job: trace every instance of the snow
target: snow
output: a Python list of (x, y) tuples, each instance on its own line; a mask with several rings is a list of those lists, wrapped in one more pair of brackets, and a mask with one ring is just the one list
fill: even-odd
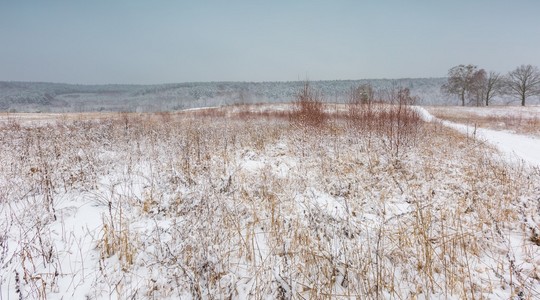
[(483, 117), (512, 117), (526, 119), (532, 119), (540, 117), (540, 106), (536, 105), (518, 106), (506, 106), (498, 105), (496, 106), (481, 107), (459, 106), (447, 106), (427, 107), (430, 108), (434, 108), (438, 111), (442, 111), (449, 115), (471, 116), (472, 119), (476, 116)]
[[(512, 160), (519, 159), (535, 166), (534, 138), (471, 128), (436, 119), (419, 106), (418, 112), (429, 124), (405, 145), (401, 156), (392, 156), (385, 140), (336, 122), (334, 129), (300, 129), (281, 120), (176, 120), (162, 125), (160, 119), (136, 119), (127, 124), (65, 121), (66, 126), (56, 126), (54, 121), (29, 124), (26, 129), (0, 128), (2, 140), (0, 162), (0, 299), (37, 298), (43, 292), (47, 299), (122, 299), (131, 298), (196, 299), (201, 298), (274, 299), (281, 295), (294, 298), (448, 298), (517, 298), (520, 292), (531, 298), (539, 296), (538, 268), (540, 261), (540, 248), (529, 240), (531, 232), (538, 229), (539, 174), (499, 161), (499, 155), (481, 141), (493, 142)], [(48, 175), (51, 179), (55, 220), (45, 207)], [(104, 251), (106, 237), (119, 248), (109, 255)], [(255, 111), (283, 110), (287, 105), (254, 107)], [(469, 135), (438, 128), (435, 121)], [(42, 254), (43, 249), (52, 252), (52, 259)], [(134, 255), (130, 263), (122, 254)], [(519, 152), (518, 144), (530, 151)]]
[(415, 107), (422, 117), (426, 122), (438, 121), (445, 126), (452, 128), (460, 132), (477, 139), (491, 143), (506, 155), (506, 159), (512, 162), (517, 163), (523, 162), (534, 167), (540, 166), (540, 139), (534, 137), (487, 129), (481, 128), (477, 128), (444, 120), (439, 120), (434, 117), (424, 108), (420, 107)]
[(540, 166), (540, 139), (532, 137), (487, 129), (477, 128), (475, 129), (467, 126), (456, 124), (447, 124), (448, 122), (444, 120), (443, 124), (456, 129), (464, 133), (469, 133), (473, 132), (479, 140), (485, 140), (494, 145), (500, 150), (505, 153), (510, 160), (518, 159), (533, 166)]

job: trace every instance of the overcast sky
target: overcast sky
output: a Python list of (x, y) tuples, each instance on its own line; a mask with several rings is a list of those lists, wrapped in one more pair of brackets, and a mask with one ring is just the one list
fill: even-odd
[(134, 83), (141, 84), (204, 81), (261, 81), (316, 80), (445, 76), (449, 68), (458, 64), (474, 63), (484, 68), (505, 73), (521, 64), (540, 65), (540, 0), (498, 0), (398, 1), (136, 1), (84, 1), (0, 0), (0, 80), (78, 83)]

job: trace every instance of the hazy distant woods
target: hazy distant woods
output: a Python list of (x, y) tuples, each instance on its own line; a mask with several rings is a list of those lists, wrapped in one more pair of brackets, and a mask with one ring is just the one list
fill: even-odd
[(472, 104), (477, 106), (490, 105), (495, 97), (512, 97), (519, 100), (521, 105), (525, 106), (528, 99), (532, 97), (540, 95), (540, 72), (538, 67), (530, 65), (522, 65), (504, 75), (493, 71), (488, 72), (484, 69), (480, 69), (475, 65), (470, 64), (468, 65), (459, 65), (452, 68), (448, 71), (448, 80), (442, 87), (442, 91), (448, 95), (455, 95), (460, 99), (461, 105)]
[[(101, 111), (127, 111), (144, 112), (167, 111), (242, 103), (276, 103), (293, 101), (298, 91), (302, 89), (303, 81), (284, 82), (211, 82), (147, 85), (83, 85), (24, 82), (0, 82), (0, 111), (17, 112), (78, 112)], [(419, 105), (471, 105), (480, 106), (496, 104), (534, 104), (539, 102), (540, 88), (540, 77), (538, 68), (530, 65), (523, 65), (505, 75), (492, 71), (487, 71), (475, 65), (460, 65), (450, 69), (446, 78), (391, 79), (316, 81), (310, 82), (311, 87), (321, 93), (324, 102), (348, 102), (352, 91), (367, 90), (371, 96), (379, 100), (384, 100), (389, 92), (402, 88), (407, 89)]]
[[(47, 83), (13, 82), (0, 82), (0, 111), (25, 112), (74, 112), (97, 111), (136, 111), (145, 112), (177, 110), (201, 107), (216, 106), (239, 103), (269, 103), (290, 102), (294, 101), (298, 91), (302, 89), (304, 82), (300, 81), (292, 82), (213, 82), (148, 85), (78, 85)], [(351, 91), (359, 87), (370, 88), (378, 97), (388, 91), (401, 87), (409, 89), (411, 94), (417, 97), (420, 104), (436, 104), (447, 101), (439, 88), (447, 80), (443, 78), (420, 78), (418, 79), (398, 79), (315, 81), (310, 82), (311, 87), (321, 93), (324, 102), (348, 102)]]

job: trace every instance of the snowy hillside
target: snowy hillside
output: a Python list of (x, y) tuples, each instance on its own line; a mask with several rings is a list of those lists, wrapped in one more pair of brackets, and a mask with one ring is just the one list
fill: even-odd
[[(0, 82), (0, 111), (37, 112), (75, 112), (98, 111), (166, 111), (198, 107), (218, 106), (235, 103), (261, 103), (290, 102), (304, 82), (296, 82), (228, 82), (190, 83), (153, 85), (77, 85), (46, 83), (8, 82)], [(375, 90), (383, 91), (398, 86), (409, 88), (412, 94), (419, 97), (419, 102), (423, 104), (434, 104), (449, 101), (441, 95), (440, 88), (445, 79), (439, 78), (420, 78), (418, 79), (400, 79), (318, 81), (312, 82), (312, 86), (322, 92), (327, 102), (345, 102), (350, 89), (361, 84), (372, 84)]]

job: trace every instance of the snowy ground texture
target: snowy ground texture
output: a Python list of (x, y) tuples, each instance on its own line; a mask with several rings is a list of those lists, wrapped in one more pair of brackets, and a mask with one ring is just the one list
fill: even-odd
[[(460, 124), (445, 120), (438, 119), (443, 125), (473, 137), (480, 141), (487, 142), (495, 146), (506, 155), (506, 160), (510, 162), (527, 164), (533, 167), (540, 167), (540, 138), (533, 135), (516, 134), (507, 130), (503, 131), (481, 128), (475, 123), (475, 117), (469, 119), (468, 125), (464, 124)], [(490, 108), (487, 113), (483, 111), (486, 108), (476, 108), (476, 112), (472, 109), (467, 107), (464, 109), (458, 106), (459, 111), (466, 111), (474, 114), (478, 116), (493, 116), (489, 113), (494, 113), (501, 118), (511, 119), (524, 119), (535, 120), (540, 118), (540, 107), (527, 108), (517, 107), (507, 108), (507, 116), (502, 115), (504, 107)], [(424, 120), (429, 121), (438, 120), (423, 108), (418, 108)], [(449, 110), (449, 108), (442, 108), (441, 110)], [(456, 111), (456, 108), (451, 109)]]
[[(540, 295), (540, 170), (533, 150), (535, 140), (476, 129), (434, 120), (424, 109), (415, 110), (369, 109), (370, 122), (344, 114), (329, 116), (321, 123), (307, 125), (284, 113), (284, 106), (272, 114), (259, 107), (255, 113), (233, 109), (200, 110), (176, 114), (121, 114), (98, 120), (60, 118), (41, 123), (8, 118), (0, 122), (0, 299), (359, 299), (384, 298), (407, 299), (445, 298), (450, 299), (538, 299)], [(502, 155), (489, 143), (493, 139), (503, 151)], [(515, 151), (523, 143), (531, 153)], [(507, 153), (521, 158), (508, 160)]]
[(434, 116), (444, 120), (466, 125), (473, 127), (478, 127), (500, 131), (525, 135), (531, 135), (540, 138), (540, 106), (531, 105), (526, 107), (518, 106), (500, 106), (478, 107), (446, 106), (430, 106), (425, 108)]

